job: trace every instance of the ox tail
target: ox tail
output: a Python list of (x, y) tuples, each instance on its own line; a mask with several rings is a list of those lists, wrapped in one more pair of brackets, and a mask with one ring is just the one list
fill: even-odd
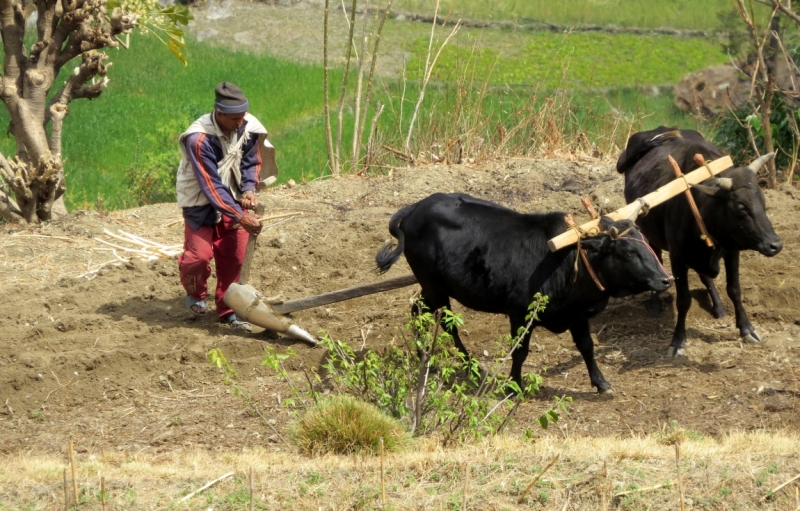
[(393, 264), (397, 261), (404, 250), (405, 240), (405, 235), (401, 228), (401, 223), (416, 205), (412, 205), (398, 211), (391, 219), (389, 223), (389, 231), (398, 241), (397, 245), (390, 243), (386, 244), (376, 255), (377, 272), (382, 274), (388, 271)]

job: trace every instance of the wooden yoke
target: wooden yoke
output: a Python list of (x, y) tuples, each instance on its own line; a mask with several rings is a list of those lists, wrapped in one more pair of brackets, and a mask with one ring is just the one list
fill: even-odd
[[(672, 198), (682, 192), (688, 190), (689, 185), (697, 184), (733, 166), (731, 156), (726, 156), (710, 162), (705, 166), (686, 174), (681, 179), (676, 179), (641, 198), (617, 210), (606, 215), (615, 221), (630, 218), (635, 214), (646, 204), (650, 207), (654, 207)], [(572, 228), (548, 241), (548, 246), (553, 252), (577, 242), (580, 237), (579, 229)], [(580, 231), (587, 232), (596, 231), (601, 219), (595, 219), (580, 226)]]

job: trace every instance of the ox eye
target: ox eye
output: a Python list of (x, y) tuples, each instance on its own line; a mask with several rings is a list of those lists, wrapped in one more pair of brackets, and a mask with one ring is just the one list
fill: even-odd
[(748, 213), (748, 208), (742, 203), (738, 203), (737, 206), (737, 212), (742, 216), (746, 216)]

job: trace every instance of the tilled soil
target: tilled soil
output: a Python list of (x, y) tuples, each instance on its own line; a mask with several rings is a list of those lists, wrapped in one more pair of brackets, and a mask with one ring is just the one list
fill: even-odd
[[(289, 386), (261, 364), (265, 347), (297, 352), (285, 362), (294, 386), (305, 388), (306, 372), (320, 367), (324, 351), (295, 340), (269, 332), (239, 333), (217, 323), (215, 315), (195, 319), (185, 307), (175, 259), (110, 265), (93, 275), (76, 278), (110, 257), (92, 238), (103, 236), (103, 229), (128, 232), (169, 245), (183, 242), (178, 209), (173, 203), (111, 213), (77, 212), (62, 221), (34, 228), (4, 227), (0, 256), (0, 327), (4, 348), (0, 356), (0, 453), (58, 452), (72, 439), (79, 453), (115, 450), (154, 455), (194, 447), (221, 450), (275, 443), (294, 413), (280, 402), (292, 394)], [(731, 316), (715, 321), (707, 311), (710, 302), (697, 277), (691, 277), (695, 302), (689, 317), (688, 357), (666, 358), (675, 318), (671, 291), (664, 295), (665, 313), (658, 319), (647, 317), (644, 295), (611, 301), (609, 308), (592, 321), (599, 364), (617, 393), (600, 397), (590, 385), (584, 365), (569, 336), (536, 330), (525, 370), (544, 374), (544, 389), (519, 408), (511, 434), (529, 428), (554, 396), (572, 395), (571, 412), (542, 435), (573, 433), (600, 436), (655, 432), (675, 420), (684, 428), (713, 436), (733, 430), (797, 428), (800, 355), (800, 281), (796, 272), (800, 194), (789, 187), (766, 192), (770, 218), (786, 244), (783, 252), (771, 260), (751, 252), (743, 255), (741, 280), (746, 308), (765, 341), (757, 345), (741, 345)], [(267, 297), (297, 298), (375, 281), (374, 255), (390, 238), (386, 224), (395, 211), (436, 191), (461, 191), (526, 212), (563, 209), (586, 221), (577, 194), (587, 195), (605, 212), (623, 205), (621, 177), (609, 165), (592, 162), (510, 160), (483, 165), (435, 166), (397, 169), (385, 176), (331, 179), (275, 189), (261, 195), (269, 214), (302, 211), (263, 232), (256, 253), (250, 282)], [(294, 313), (293, 320), (313, 334), (323, 330), (356, 349), (378, 349), (399, 338), (417, 285)], [(478, 313), (456, 306), (464, 315), (463, 340), (478, 358), (509, 330), (506, 317)], [(254, 397), (270, 425), (250, 413), (207, 360), (208, 350), (220, 347), (238, 372), (237, 383)], [(386, 276), (400, 276), (410, 271), (402, 258)]]

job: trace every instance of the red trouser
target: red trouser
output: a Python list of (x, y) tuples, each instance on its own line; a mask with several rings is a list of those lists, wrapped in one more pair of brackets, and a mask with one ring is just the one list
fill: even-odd
[(196, 299), (205, 299), (208, 293), (207, 280), (211, 273), (210, 262), (213, 256), (215, 262), (217, 283), (215, 298), (217, 316), (222, 317), (234, 311), (223, 302), (223, 297), (229, 286), (238, 280), (244, 260), (249, 234), (242, 228), (233, 228), (237, 221), (224, 215), (221, 221), (213, 226), (201, 226), (196, 232), (186, 223), (185, 228), (185, 237), (184, 252), (178, 259), (181, 283), (189, 296)]

